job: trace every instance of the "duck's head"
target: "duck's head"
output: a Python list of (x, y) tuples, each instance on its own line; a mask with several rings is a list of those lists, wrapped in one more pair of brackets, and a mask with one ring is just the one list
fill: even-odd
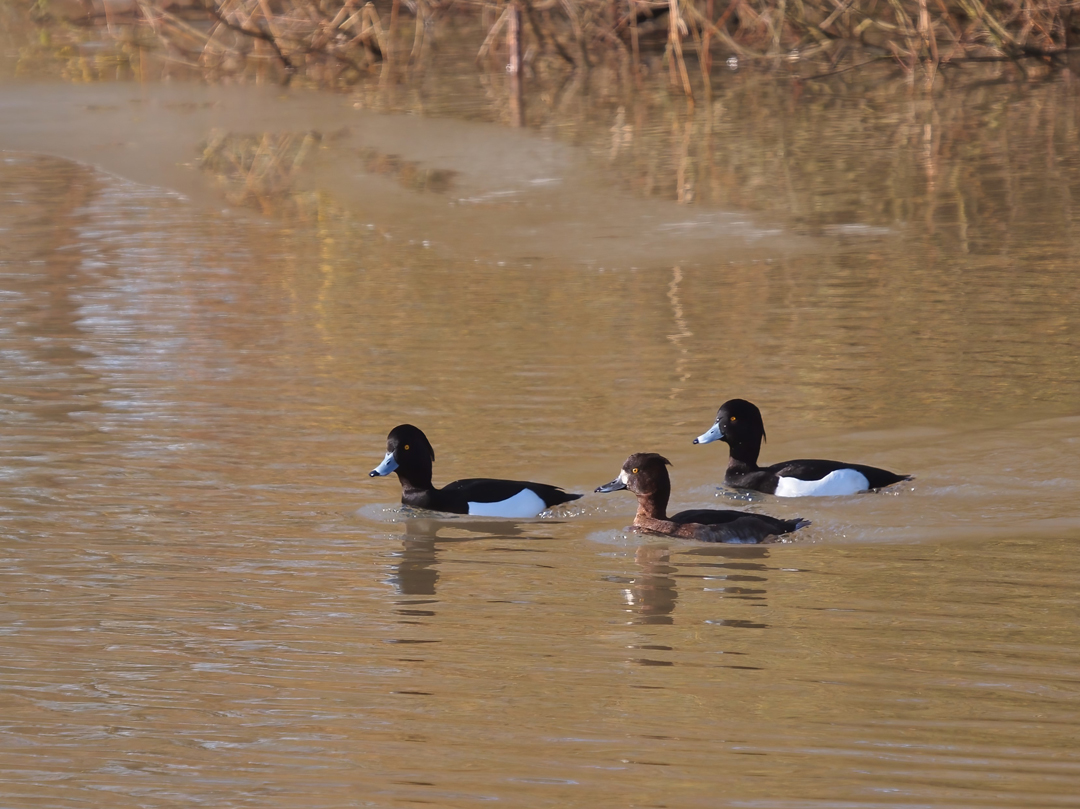
[(765, 434), (761, 413), (757, 406), (745, 399), (733, 399), (724, 403), (719, 409), (713, 426), (706, 432), (694, 439), (693, 444), (705, 444), (720, 440), (732, 446), (755, 443), (759, 445)]
[(426, 470), (429, 480), (434, 457), (434, 450), (424, 433), (414, 425), (404, 424), (394, 428), (387, 437), (387, 452), (382, 462), (369, 473), (371, 477), (384, 476), (396, 471), (400, 473), (409, 470)]
[(639, 496), (648, 497), (660, 495), (665, 498), (670, 492), (670, 479), (666, 468), (671, 462), (659, 454), (653, 453), (635, 453), (629, 457), (623, 465), (619, 476), (614, 480), (597, 488), (596, 492), (604, 493), (626, 489)]

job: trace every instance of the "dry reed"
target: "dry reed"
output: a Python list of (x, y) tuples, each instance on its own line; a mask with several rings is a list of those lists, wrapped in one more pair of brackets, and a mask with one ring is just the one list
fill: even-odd
[(1047, 68), (1080, 67), (1080, 3), (1055, 0), (664, 0), (380, 0), (380, 4), (352, 0), (134, 0), (126, 12), (97, 13), (97, 0), (86, 0), (89, 22), (99, 22), (113, 32), (129, 24), (150, 29), (173, 60), (201, 69), (212, 76), (277, 65), (285, 82), (298, 73), (321, 83), (352, 83), (377, 70), (385, 83), (422, 69), (434, 35), (455, 37), (461, 29), (447, 23), (464, 18), (480, 19), (484, 35), (476, 60), (519, 77), (546, 59), (582, 75), (600, 63), (615, 64), (635, 81), (658, 65), (669, 73), (671, 85), (692, 98), (696, 86), (708, 92), (715, 63), (760, 65), (809, 80), (876, 61), (890, 61), (910, 76), (920, 72), (931, 85), (940, 68), (967, 61), (1008, 61)]

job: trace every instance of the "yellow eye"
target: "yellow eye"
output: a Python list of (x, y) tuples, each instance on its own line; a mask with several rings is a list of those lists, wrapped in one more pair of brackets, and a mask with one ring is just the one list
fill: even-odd
[(636, 467), (632, 469), (632, 474), (637, 474), (639, 470)]
[(406, 444), (404, 447), (404, 450), (407, 451), (410, 449), (410, 446)]
[(730, 422), (735, 422), (737, 421), (736, 417), (732, 416), (728, 418)]

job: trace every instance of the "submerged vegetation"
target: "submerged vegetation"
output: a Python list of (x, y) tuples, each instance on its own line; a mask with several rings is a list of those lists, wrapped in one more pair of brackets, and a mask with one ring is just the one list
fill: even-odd
[(215, 130), (201, 147), (198, 166), (216, 178), (230, 204), (257, 207), (265, 213), (275, 213), (281, 206), (281, 199), (291, 197), (296, 177), (310, 153), (317, 148), (322, 140), (321, 134), (315, 132), (275, 134), (266, 132), (260, 136), (240, 135)]
[(334, 143), (348, 131), (325, 136), (314, 131), (249, 135), (213, 130), (208, 138), (199, 148), (198, 167), (214, 178), (228, 203), (254, 208), (267, 215), (296, 215), (312, 197), (312, 192), (299, 187), (298, 179), (306, 163), (323, 148), (330, 150), (337, 162), (352, 165), (356, 160), (364, 172), (390, 178), (402, 187), (421, 192), (445, 193), (452, 189), (456, 171), (434, 168), (368, 147), (360, 149), (354, 154), (343, 153)]
[(942, 68), (975, 61), (1004, 61), (1035, 73), (1063, 68), (1080, 69), (1080, 3), (1057, 0), (573, 0), (143, 0), (39, 0), (30, 10), (37, 21), (103, 30), (114, 60), (144, 63), (148, 53), (214, 78), (257, 74), (286, 82), (298, 75), (318, 84), (355, 84), (376, 73), (381, 82), (405, 82), (426, 68), (432, 49), (470, 47), (480, 65), (530, 80), (569, 74), (582, 75), (603, 66), (631, 85), (657, 73), (686, 96), (709, 95), (717, 70), (754, 65), (805, 81), (881, 61), (932, 86)]

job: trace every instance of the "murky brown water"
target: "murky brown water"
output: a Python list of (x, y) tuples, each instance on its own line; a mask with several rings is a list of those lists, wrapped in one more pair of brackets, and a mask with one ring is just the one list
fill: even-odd
[[(1080, 560), (1080, 307), (1079, 138), (1061, 87), (1030, 88), (1018, 99), (916, 111), (901, 97), (871, 113), (826, 104), (775, 117), (819, 168), (773, 154), (790, 185), (759, 187), (745, 161), (754, 145), (717, 138), (714, 188), (760, 212), (677, 205), (638, 186), (587, 148), (479, 124), (376, 116), (335, 97), (182, 87), (64, 87), (44, 84), (4, 88), (0, 154), (0, 453), (0, 804), (15, 806), (610, 806), (1075, 806), (1080, 804)], [(722, 400), (739, 394), (762, 404), (770, 437), (764, 458), (835, 456), (915, 473), (913, 485), (880, 496), (742, 504), (814, 522), (798, 543), (734, 549), (623, 535), (634, 509), (629, 495), (593, 495), (540, 522), (405, 519), (394, 480), (369, 480), (389, 428), (406, 419), (424, 427), (437, 449), (436, 482), (480, 474), (533, 477), (585, 492), (611, 479), (629, 452), (654, 449), (672, 458), (676, 506), (717, 504), (724, 450), (691, 445)], [(212, 127), (332, 133), (294, 190), (252, 214), (221, 201), (237, 189), (189, 166)], [(753, 118), (730, 100), (716, 132), (729, 134)], [(923, 141), (922, 113), (953, 124)], [(895, 123), (915, 140), (883, 144), (879, 133)], [(661, 159), (658, 171), (688, 166), (678, 152)], [(637, 131), (640, 142), (670, 124), (660, 119)], [(887, 151), (896, 176), (870, 170)], [(778, 134), (760, 118), (762, 149)]]

